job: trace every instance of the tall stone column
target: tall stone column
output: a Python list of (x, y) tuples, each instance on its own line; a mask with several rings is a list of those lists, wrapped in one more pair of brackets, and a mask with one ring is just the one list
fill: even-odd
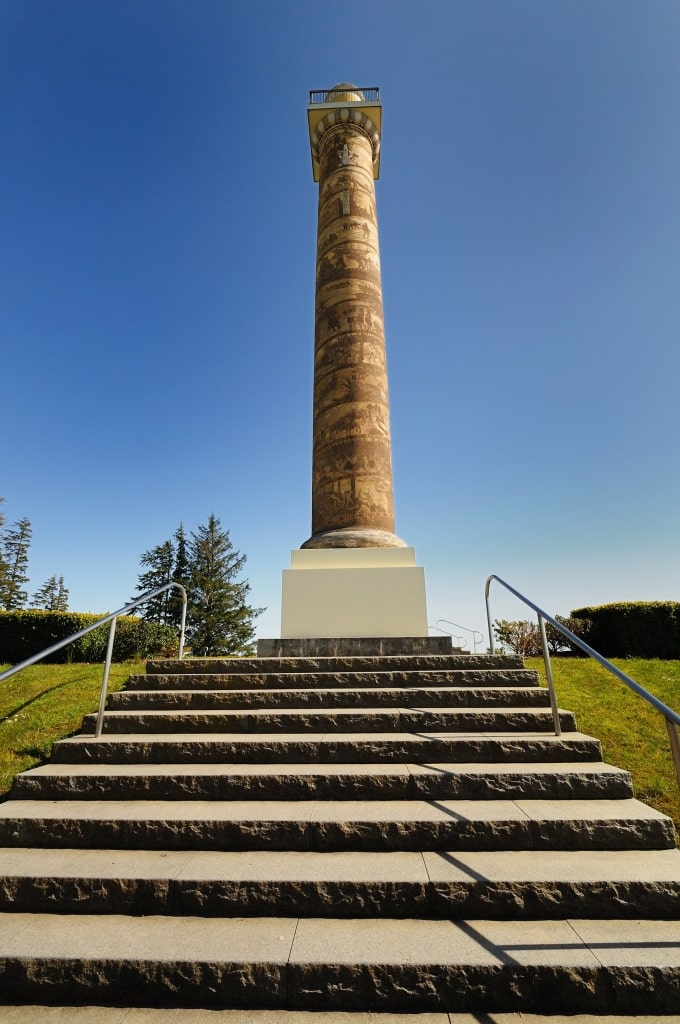
[(313, 169), (319, 184), (316, 281), (312, 501), (312, 535), (302, 548), (404, 547), (404, 542), (395, 536), (387, 373), (374, 179), (378, 176), (380, 145), (380, 102), (367, 96), (345, 83), (320, 96), (322, 102), (309, 107)]
[(395, 536), (386, 360), (374, 181), (379, 172), (381, 108), (377, 89), (360, 91), (351, 85), (339, 85), (328, 92), (312, 93), (308, 111), (314, 177), (319, 183), (316, 286), (312, 502), (312, 537), (291, 553), (291, 567), (282, 572), (281, 645), (262, 649), (291, 653), (306, 651), (321, 655), (383, 649), (387, 638), (420, 638), (429, 643), (424, 571), (415, 561), (415, 551)]

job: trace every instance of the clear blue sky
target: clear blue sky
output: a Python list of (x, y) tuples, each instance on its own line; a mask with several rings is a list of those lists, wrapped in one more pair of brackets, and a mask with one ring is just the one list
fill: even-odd
[[(497, 572), (552, 612), (613, 600), (678, 599), (680, 231), (680, 6), (677, 0), (374, 0), (328, 4), (298, 0), (244, 3), (216, 0), (3, 0), (0, 4), (0, 94), (3, 154), (0, 160), (0, 315), (3, 412), (0, 482), (8, 523), (27, 515), (33, 524), (30, 590), (63, 573), (74, 610), (105, 611), (122, 605), (135, 590), (141, 552), (169, 538), (180, 521), (192, 530), (214, 511), (247, 561), (253, 604), (269, 606), (257, 625), (259, 636), (279, 635), (281, 569), (310, 531), (311, 409), (316, 201), (306, 124), (307, 93), (345, 80), (380, 88), (383, 104), (382, 167), (377, 189), (390, 384), (397, 529), (426, 568), (429, 618), (482, 627), (484, 579)], [(499, 598), (495, 614), (525, 618), (522, 608)]]

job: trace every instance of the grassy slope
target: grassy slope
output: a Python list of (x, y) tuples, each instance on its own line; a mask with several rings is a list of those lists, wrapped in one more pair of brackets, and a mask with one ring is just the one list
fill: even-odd
[[(633, 777), (637, 797), (673, 817), (680, 831), (680, 790), (675, 774), (665, 722), (661, 715), (614, 676), (589, 659), (553, 658), (552, 664), (559, 706), (575, 712), (580, 730), (601, 739), (605, 760), (629, 770)], [(615, 665), (674, 710), (680, 711), (680, 661), (628, 659), (612, 659)], [(545, 684), (543, 659), (528, 658), (527, 667), (538, 669)]]
[[(9, 789), (14, 774), (44, 761), (49, 755), (54, 741), (79, 730), (83, 715), (97, 710), (103, 672), (103, 665), (78, 663), (63, 665), (35, 665), (0, 683), (0, 795)], [(120, 689), (130, 674), (144, 672), (144, 663), (129, 662), (111, 665), (109, 691)], [(2, 664), (0, 671), (10, 667)]]

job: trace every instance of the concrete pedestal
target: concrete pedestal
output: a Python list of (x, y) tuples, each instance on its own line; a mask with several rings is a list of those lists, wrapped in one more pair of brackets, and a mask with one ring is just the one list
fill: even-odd
[(414, 548), (342, 548), (294, 550), (291, 554), (291, 568), (283, 573), (281, 638), (357, 637), (426, 637), (428, 632), (424, 575), (424, 569), (415, 564)]

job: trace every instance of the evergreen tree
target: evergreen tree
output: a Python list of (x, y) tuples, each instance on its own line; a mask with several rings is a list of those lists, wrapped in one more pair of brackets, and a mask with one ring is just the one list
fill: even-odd
[[(174, 566), (172, 580), (184, 586), (188, 594), (190, 589), (191, 575), (191, 568), (189, 562), (187, 540), (185, 530), (181, 522), (174, 536), (175, 546)], [(168, 622), (179, 630), (181, 624), (182, 606), (182, 596), (180, 591), (174, 588), (170, 592), (168, 611)]]
[[(8, 572), (9, 568), (4, 556), (4, 536), (2, 531), (5, 521), (5, 515), (0, 511), (0, 607), (4, 607), (8, 576)], [(0, 504), (5, 501), (4, 497), (0, 497)]]
[(248, 581), (236, 579), (247, 558), (234, 549), (227, 531), (221, 529), (220, 519), (211, 514), (207, 524), (192, 532), (189, 553), (191, 576), (189, 595), (189, 640), (195, 653), (201, 655), (223, 655), (235, 653), (251, 653), (254, 634), (253, 620), (264, 609), (255, 609), (247, 605), (246, 600), (250, 587)]
[(2, 590), (0, 594), (0, 606), (9, 611), (25, 607), (29, 595), (23, 586), (28, 580), (27, 568), (28, 564), (28, 551), (31, 543), (32, 529), (29, 519), (24, 517), (5, 532), (2, 538), (2, 560), (4, 564), (4, 569), (2, 573)]
[(52, 575), (34, 595), (31, 602), (33, 607), (50, 611), (64, 611), (68, 610), (68, 604), (69, 592), (64, 583), (64, 576), (58, 577)]
[[(137, 596), (159, 588), (173, 581), (173, 572), (175, 560), (175, 549), (172, 541), (168, 540), (163, 543), (143, 553), (139, 562), (143, 567), (147, 567), (147, 571), (138, 576)], [(153, 598), (143, 606), (142, 617), (147, 620), (165, 624), (171, 621), (170, 616), (170, 599), (172, 591), (168, 590)]]

